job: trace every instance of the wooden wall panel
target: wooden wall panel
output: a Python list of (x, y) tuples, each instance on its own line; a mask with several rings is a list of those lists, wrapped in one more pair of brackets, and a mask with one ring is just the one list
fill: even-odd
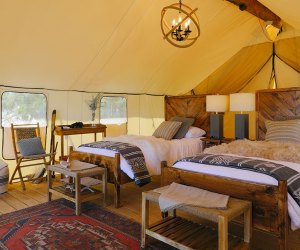
[(266, 129), (265, 124), (265, 120), (278, 120), (286, 118), (291, 118), (300, 115), (300, 88), (290, 88), (286, 89), (266, 90), (256, 91), (256, 100), (257, 122), (257, 136), (256, 136), (258, 140), (265, 140)]
[(165, 96), (165, 119), (168, 120), (175, 116), (187, 117), (191, 117), (195, 118), (194, 126), (199, 127), (205, 130), (209, 135), (209, 113), (206, 112), (206, 95), (194, 95), (190, 96)]

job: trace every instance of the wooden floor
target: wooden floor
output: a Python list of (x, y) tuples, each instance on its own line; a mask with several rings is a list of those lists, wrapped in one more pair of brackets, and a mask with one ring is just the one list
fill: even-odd
[[(47, 202), (47, 186), (45, 181), (39, 184), (33, 184), (27, 181), (26, 186), (26, 191), (23, 191), (19, 183), (11, 184), (7, 193), (0, 195), (0, 214), (4, 214), (39, 204)], [(121, 207), (118, 209), (114, 208), (113, 203), (113, 189), (112, 185), (109, 185), (108, 190), (108, 194), (107, 209), (116, 213), (130, 218), (138, 222), (141, 222), (141, 195), (143, 191), (150, 190), (159, 187), (159, 178), (155, 177), (151, 183), (141, 188), (138, 187), (133, 183), (126, 184), (121, 187)], [(272, 237), (257, 231), (253, 232), (252, 249), (270, 249), (275, 250), (276, 246)], [(300, 249), (300, 230), (291, 233), (289, 239), (289, 249), (298, 250)], [(150, 223), (153, 223), (160, 219), (160, 211), (158, 205), (150, 202)], [(235, 233), (242, 230), (233, 226), (231, 228)], [(101, 199), (94, 201), (100, 205), (102, 204)], [(191, 217), (187, 215), (179, 212), (179, 215), (186, 217)], [(53, 196), (53, 199), (61, 198), (57, 196)], [(55, 182), (60, 183), (57, 179)], [(196, 218), (191, 218), (197, 220)]]

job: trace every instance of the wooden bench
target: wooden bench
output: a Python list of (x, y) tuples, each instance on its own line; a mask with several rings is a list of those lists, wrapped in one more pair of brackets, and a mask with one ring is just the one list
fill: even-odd
[(150, 226), (149, 223), (149, 201), (157, 202), (160, 195), (159, 193), (153, 190), (142, 193), (142, 232), (141, 247), (145, 249), (146, 243), (146, 236), (148, 235), (166, 243), (179, 249), (202, 249), (204, 242), (210, 246), (218, 237), (218, 249), (228, 249), (228, 222), (240, 215), (244, 214), (244, 242), (237, 237), (230, 237), (230, 248), (235, 247), (239, 247), (236, 249), (244, 249), (249, 247), (252, 231), (252, 216), (251, 211), (252, 206), (251, 202), (232, 198), (229, 198), (227, 209), (223, 210), (220, 209), (204, 208), (192, 206), (183, 206), (179, 208), (181, 210), (207, 220), (218, 223), (218, 230), (213, 230), (209, 227), (198, 224), (176, 216), (176, 210), (170, 211), (170, 216), (169, 216)]

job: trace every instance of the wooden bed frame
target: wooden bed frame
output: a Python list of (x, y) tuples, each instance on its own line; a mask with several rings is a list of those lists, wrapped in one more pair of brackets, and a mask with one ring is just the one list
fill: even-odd
[(287, 184), (286, 180), (279, 181), (279, 186), (267, 185), (246, 182), (240, 180), (199, 173), (168, 167), (164, 161), (162, 164), (162, 175), (161, 182), (162, 186), (168, 185), (175, 182), (200, 188), (214, 192), (228, 195), (235, 198), (248, 200), (252, 202), (252, 214), (253, 226), (258, 229), (271, 233), (277, 237), (279, 249), (287, 249), (287, 241), (289, 226), (289, 222), (287, 208)]
[[(182, 170), (166, 166), (166, 162), (162, 162), (162, 174), (161, 183), (163, 186), (175, 182), (193, 186), (220, 193), (229, 195), (236, 198), (250, 200), (253, 205), (253, 226), (258, 229), (268, 232), (275, 236), (280, 249), (287, 249), (288, 242), (287, 240), (290, 227), (290, 223), (288, 215), (287, 192), (287, 184), (286, 180), (280, 180), (278, 186), (259, 184), (228, 178)], [(257, 124), (257, 139), (262, 140), (265, 138), (266, 130), (264, 123), (266, 119), (273, 120), (298, 116), (300, 115), (300, 88), (291, 88), (289, 89), (266, 90), (256, 91), (256, 98)]]
[(107, 181), (110, 183), (114, 184), (114, 205), (116, 208), (120, 207), (120, 185), (124, 183), (127, 183), (133, 181), (128, 176), (121, 171), (120, 166), (120, 154), (118, 153), (115, 154), (115, 157), (111, 157), (95, 154), (76, 151), (73, 150), (73, 147), (69, 147), (69, 160), (77, 160), (101, 166), (107, 168)]
[[(191, 117), (195, 118), (194, 126), (200, 127), (206, 131), (210, 131), (209, 130), (208, 114), (206, 112), (205, 99), (205, 95), (197, 95), (193, 96), (165, 96), (165, 119), (169, 120), (174, 116)], [(122, 185), (133, 181), (121, 170), (120, 165), (120, 155), (116, 154), (114, 158), (100, 155), (87, 153), (83, 153), (78, 151), (73, 151), (73, 147), (70, 147), (69, 151), (71, 155), (75, 155), (74, 152), (76, 152), (76, 159), (86, 162), (97, 164), (97, 166), (100, 162), (103, 166), (107, 167), (108, 179), (108, 183), (114, 184), (114, 204), (116, 208), (120, 207), (120, 202), (121, 198), (120, 187)]]

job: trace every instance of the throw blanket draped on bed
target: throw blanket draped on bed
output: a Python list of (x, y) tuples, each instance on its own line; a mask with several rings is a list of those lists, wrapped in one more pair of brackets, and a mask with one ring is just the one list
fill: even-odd
[(109, 141), (100, 141), (92, 143), (84, 144), (79, 147), (86, 147), (99, 148), (111, 150), (115, 151), (120, 153), (130, 166), (134, 175), (134, 179), (136, 184), (140, 186), (141, 186), (150, 182), (151, 180), (150, 176), (146, 167), (145, 159), (143, 154), (141, 150), (136, 146), (128, 143)]
[(290, 168), (283, 165), (267, 161), (242, 157), (231, 156), (227, 155), (207, 154), (204, 153), (199, 155), (182, 159), (178, 161), (200, 163), (198, 164), (214, 165), (235, 168), (247, 170), (262, 173), (273, 177), (278, 180), (287, 180), (288, 187), (288, 191), (300, 207), (300, 173)]
[(233, 154), (246, 157), (256, 157), (273, 160), (282, 161), (293, 162), (300, 163), (300, 143), (277, 142), (275, 141), (252, 141), (244, 139), (245, 140), (236, 140), (228, 144), (224, 143), (220, 145), (215, 146), (211, 147), (205, 149), (204, 153), (217, 154)]

